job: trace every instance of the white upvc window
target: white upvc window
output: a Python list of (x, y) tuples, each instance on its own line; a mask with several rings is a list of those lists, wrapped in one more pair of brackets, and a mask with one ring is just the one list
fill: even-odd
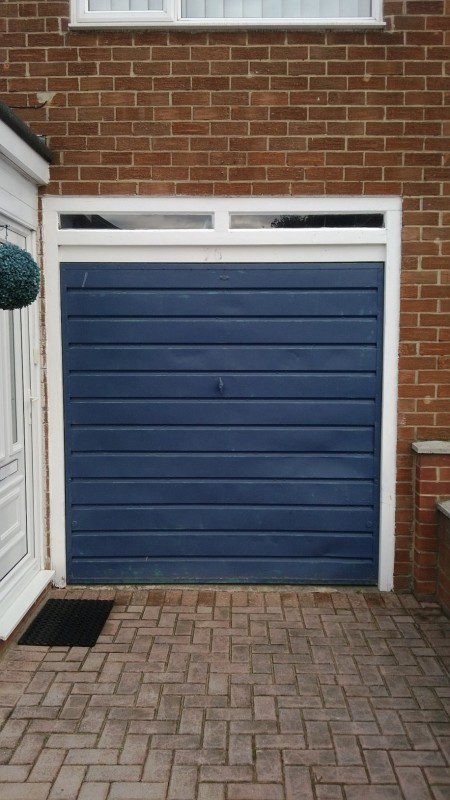
[(382, 0), (71, 0), (71, 24), (75, 27), (105, 27), (112, 28), (135, 27), (188, 27), (192, 28), (245, 27), (295, 27), (300, 28), (323, 27), (358, 28), (379, 27), (383, 25)]

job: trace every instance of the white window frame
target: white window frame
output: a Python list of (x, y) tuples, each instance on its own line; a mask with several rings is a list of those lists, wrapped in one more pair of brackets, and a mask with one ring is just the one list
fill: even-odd
[[(385, 263), (380, 491), (379, 590), (388, 591), (393, 589), (395, 523), (397, 427), (398, 362), (400, 298), (401, 199), (397, 197), (222, 198), (95, 197), (47, 197), (43, 198), (43, 241), (46, 270), (46, 340), (48, 369), (49, 465), (51, 556), (57, 586), (66, 586), (64, 427), (60, 281), (60, 261), (128, 262), (163, 261), (168, 265), (190, 261), (208, 263), (241, 261), (278, 262), (282, 260), (312, 262), (373, 260)], [(191, 213), (195, 211), (214, 214), (214, 228), (201, 230), (119, 230), (59, 229), (59, 214), (156, 213)], [(384, 228), (262, 229), (229, 229), (229, 214), (234, 213), (348, 214), (383, 213), (385, 222)]]
[(138, 28), (155, 27), (160, 28), (183, 27), (193, 29), (211, 29), (235, 27), (242, 28), (290, 28), (332, 28), (355, 29), (381, 28), (385, 26), (383, 18), (383, 0), (372, 0), (372, 13), (370, 17), (310, 18), (181, 18), (181, 0), (163, 0), (163, 11), (88, 11), (88, 0), (70, 0), (71, 10), (70, 26), (78, 28)]

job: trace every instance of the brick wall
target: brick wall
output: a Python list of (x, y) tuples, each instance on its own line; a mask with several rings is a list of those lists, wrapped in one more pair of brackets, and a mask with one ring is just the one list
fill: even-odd
[(438, 577), (438, 541), (439, 537), (438, 526), (439, 520), (436, 505), (437, 500), (450, 498), (450, 447), (438, 442), (417, 443), (413, 446), (420, 451), (414, 453), (414, 513), (413, 588), (417, 597), (421, 599), (432, 599), (436, 597)]
[(449, 190), (450, 110), (444, 96), (449, 89), (450, 0), (385, 0), (386, 31), (367, 32), (311, 31), (231, 31), (191, 33), (184, 31), (68, 31), (68, 0), (28, 0), (2, 3), (0, 26), (0, 96), (18, 110), (36, 132), (46, 134), (57, 155), (48, 192), (65, 194), (222, 195), (333, 195), (390, 194), (403, 196), (404, 210), (399, 432), (396, 588), (410, 587), (413, 513), (411, 440), (449, 436), (450, 209)]

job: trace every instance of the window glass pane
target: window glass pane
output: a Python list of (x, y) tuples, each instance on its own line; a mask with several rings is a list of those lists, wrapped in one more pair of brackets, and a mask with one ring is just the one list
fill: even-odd
[[(21, 340), (21, 323), (20, 312), (8, 311), (0, 312), (7, 315), (7, 337), (8, 341), (6, 358), (9, 360), (10, 390), (11, 430), (12, 444), (16, 444), (19, 440), (18, 413), (17, 405), (18, 401), (17, 386), (17, 379), (22, 380), (21, 374), (17, 375), (16, 366), (16, 350), (18, 345), (15, 327), (15, 322), (14, 315), (19, 314), (18, 318), (20, 322), (19, 339), (19, 344)], [(0, 215), (0, 242), (9, 242), (15, 244), (23, 249), (27, 249), (27, 243), (26, 236), (9, 224), (4, 216)]]
[(152, 11), (163, 11), (163, 0), (88, 0), (88, 10), (91, 12), (103, 12), (111, 11), (115, 12)]
[(262, 0), (243, 0), (243, 14), (245, 18), (261, 18), (262, 14)]
[(137, 230), (141, 229), (162, 230), (189, 229), (213, 229), (213, 214), (187, 214), (167, 213), (129, 214), (104, 214), (100, 215), (70, 214), (60, 214), (60, 229), (104, 229)]
[(228, 18), (243, 18), (243, 5), (242, 0), (224, 0), (224, 16)]
[[(193, 18), (229, 18), (240, 19), (244, 18), (279, 19), (285, 18), (302, 19), (330, 19), (371, 17), (371, 0), (182, 0), (181, 7), (181, 15), (183, 19)], [(90, 0), (90, 2), (106, 2), (108, 0)]]
[(182, 0), (182, 17), (199, 18), (205, 18), (206, 15), (205, 0)]
[(339, 17), (340, 13), (340, 0), (319, 0), (319, 5), (318, 12), (317, 16), (321, 17), (334, 18)]
[[(308, 19), (327, 20), (370, 18), (372, 13), (372, 0), (181, 0), (181, 19), (267, 19)], [(87, 0), (87, 11), (99, 14), (118, 13), (125, 14), (130, 13), (130, 20), (133, 16), (133, 12), (138, 13), (155, 12), (159, 14), (164, 13), (165, 7), (164, 0)]]
[[(224, 0), (205, 0), (205, 18), (219, 18), (224, 16)], [(259, 2), (259, 0), (256, 1)]]
[(230, 228), (237, 229), (296, 228), (331, 228), (354, 227), (384, 227), (384, 214), (311, 214), (299, 215), (278, 213), (280, 214), (230, 214)]
[(6, 221), (6, 217), (0, 216), (0, 242), (9, 242), (17, 245), (23, 249), (27, 249), (26, 236), (22, 233), (18, 231), (13, 227), (9, 225)]

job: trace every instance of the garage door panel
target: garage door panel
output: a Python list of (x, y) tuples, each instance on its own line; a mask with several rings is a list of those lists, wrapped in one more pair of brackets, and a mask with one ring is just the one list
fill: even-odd
[(129, 346), (111, 345), (72, 346), (67, 355), (67, 361), (71, 371), (96, 370), (100, 362), (104, 371), (160, 371), (163, 362), (166, 372), (187, 370), (200, 371), (244, 371), (250, 373), (261, 370), (322, 372), (327, 370), (340, 371), (376, 371), (376, 345), (356, 346), (319, 345), (298, 347), (286, 346), (275, 347), (256, 345), (248, 347), (242, 345), (226, 346), (185, 346), (181, 345), (169, 347), (138, 344)]
[(182, 556), (175, 558), (159, 558), (153, 562), (149, 559), (125, 557), (122, 553), (119, 557), (74, 559), (71, 563), (71, 580), (75, 583), (118, 583), (118, 575), (126, 573), (131, 583), (159, 582), (192, 583), (195, 575), (195, 583), (265, 583), (350, 584), (376, 583), (377, 569), (373, 557), (365, 559), (354, 557), (327, 558), (323, 557), (307, 558), (282, 557), (216, 558), (198, 558)]
[(251, 398), (277, 398), (281, 399), (302, 397), (311, 398), (326, 396), (330, 398), (372, 398), (375, 391), (376, 375), (360, 373), (356, 375), (310, 373), (299, 375), (265, 374), (254, 373), (250, 376), (225, 373), (220, 376), (208, 374), (195, 375), (191, 373), (173, 374), (158, 373), (147, 375), (137, 373), (115, 374), (113, 381), (107, 372), (97, 374), (75, 374), (70, 378), (68, 387), (71, 398), (128, 398), (131, 390), (135, 399), (144, 398), (150, 400), (154, 398), (218, 398), (222, 396), (233, 399)]
[(370, 344), (376, 342), (377, 326), (375, 318), (360, 318), (356, 316), (343, 318), (277, 319), (267, 318), (255, 320), (251, 319), (217, 319), (213, 320), (201, 319), (110, 319), (76, 318), (70, 321), (71, 338), (74, 343), (106, 343), (129, 344), (144, 343), (188, 344), (192, 343), (243, 344), (258, 344), (345, 343)]
[(94, 291), (86, 288), (72, 291), (67, 296), (67, 311), (69, 318), (80, 316), (85, 317), (132, 318), (141, 317), (190, 317), (194, 318), (211, 317), (234, 317), (295, 316), (358, 316), (377, 315), (377, 289), (325, 290), (308, 289), (294, 291), (284, 290), (274, 291), (260, 290), (255, 298), (255, 290), (237, 291), (210, 291), (206, 290), (186, 291), (127, 290)]
[[(232, 531), (238, 529), (245, 531), (274, 530), (297, 531), (301, 530), (324, 531), (359, 531), (373, 528), (373, 509), (354, 507), (298, 507), (269, 506), (265, 507), (217, 505), (213, 507), (185, 505), (182, 509), (179, 505), (145, 507), (141, 505), (136, 507), (127, 507), (117, 506), (93, 508), (75, 508), (72, 514), (72, 525), (77, 531), (88, 530), (109, 531), (145, 530), (149, 531), (168, 530)], [(208, 555), (208, 543), (205, 543), (205, 555)]]
[(62, 292), (64, 345), (68, 545), (68, 575), (73, 581), (104, 582), (177, 581), (374, 582), (377, 577), (382, 303), (383, 273), (382, 264), (230, 264), (210, 265), (94, 264), (62, 265)]
[(134, 504), (140, 502), (145, 495), (147, 503), (163, 504), (170, 502), (184, 505), (188, 503), (203, 504), (240, 504), (244, 502), (258, 505), (267, 503), (267, 497), (270, 496), (274, 505), (293, 504), (337, 505), (341, 504), (374, 505), (374, 488), (371, 480), (342, 480), (338, 481), (298, 480), (209, 480), (198, 479), (181, 481), (174, 479), (159, 480), (155, 479), (103, 480), (77, 479), (72, 482), (71, 494), (74, 507), (97, 504)]
[(162, 454), (158, 455), (136, 454), (109, 454), (92, 455), (74, 454), (72, 461), (72, 477), (126, 477), (130, 478), (155, 477), (194, 477), (207, 478), (213, 475), (218, 478), (231, 478), (235, 477), (252, 478), (335, 478), (339, 479), (354, 478), (373, 478), (375, 465), (373, 455), (342, 455), (336, 456), (268, 454), (222, 454), (218, 455), (198, 454)]
[[(191, 557), (208, 557), (222, 558), (227, 556), (231, 547), (236, 557), (279, 557), (280, 551), (287, 553), (290, 557), (303, 558), (320, 556), (324, 558), (339, 558), (343, 552), (352, 552), (354, 558), (369, 559), (373, 556), (373, 540), (370, 534), (358, 533), (333, 535), (310, 532), (295, 534), (284, 532), (252, 533), (244, 530), (227, 533), (227, 537), (218, 537), (210, 538), (207, 534), (187, 531), (183, 535), (169, 531), (161, 531), (150, 535), (137, 531), (130, 530), (125, 533), (108, 533), (108, 551), (111, 557), (121, 557), (125, 552), (128, 558), (144, 558), (150, 549), (154, 557), (162, 558)], [(80, 533), (74, 536), (73, 551), (75, 558), (88, 558), (94, 548), (99, 535), (97, 531)]]
[(256, 419), (259, 424), (270, 425), (277, 424), (294, 425), (373, 424), (376, 417), (376, 405), (373, 399), (356, 401), (350, 400), (324, 400), (304, 401), (300, 400), (266, 401), (248, 400), (244, 402), (222, 398), (218, 401), (192, 401), (180, 400), (150, 401), (136, 400), (132, 401), (72, 400), (68, 403), (67, 418), (70, 424), (101, 424), (107, 420), (109, 424), (127, 425), (178, 424), (200, 425), (204, 424), (219, 425), (254, 424)]
[(124, 451), (145, 452), (206, 452), (210, 451), (235, 452), (242, 451), (259, 452), (273, 451), (296, 452), (372, 452), (374, 432), (372, 427), (351, 428), (347, 427), (302, 428), (298, 427), (277, 428), (261, 427), (251, 429), (247, 428), (211, 427), (207, 428), (174, 426), (170, 428), (155, 427), (149, 428), (116, 427), (103, 428), (87, 427), (83, 429), (75, 428), (71, 436), (71, 446), (78, 452), (120, 452)]
[(299, 288), (312, 290), (333, 288), (370, 289), (379, 287), (379, 262), (358, 262), (356, 271), (354, 264), (316, 262), (299, 267), (299, 263), (281, 264), (224, 263), (218, 266), (210, 263), (178, 264), (169, 263), (158, 265), (147, 263), (123, 263), (91, 264), (83, 262), (64, 265), (65, 290), (76, 289), (127, 290), (140, 289), (191, 290), (195, 289), (206, 290), (219, 288), (226, 292), (233, 289), (247, 289), (264, 290), (272, 288), (287, 290)]

